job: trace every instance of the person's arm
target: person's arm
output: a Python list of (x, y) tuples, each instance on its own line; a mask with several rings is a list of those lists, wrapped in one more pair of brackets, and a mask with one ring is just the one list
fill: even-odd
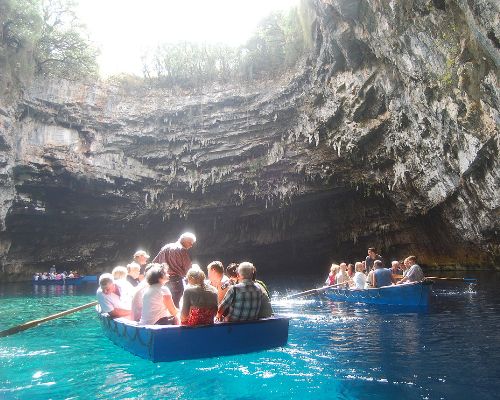
[(220, 304), (224, 298), (229, 288), (229, 286), (227, 286), (223, 289), (221, 288), (217, 289), (218, 294), (217, 301), (218, 299), (218, 304)]
[(183, 299), (181, 313), (181, 324), (183, 324), (187, 323), (189, 316), (190, 309), (191, 305), (191, 301), (189, 293), (189, 291), (185, 290), (187, 291), (184, 291)]
[(231, 304), (234, 292), (234, 288), (235, 287), (231, 286), (226, 293), (218, 308), (216, 318), (219, 320), (221, 320), (224, 313), (229, 307), (230, 303)]
[(159, 252), (156, 256), (151, 262), (154, 263), (160, 263), (160, 264), (165, 262), (165, 249), (163, 248), (161, 248)]
[(376, 285), (376, 279), (375, 274), (373, 271), (371, 278), (371, 284), (373, 288), (374, 288), (378, 287)]
[(114, 308), (113, 310), (108, 313), (108, 314), (111, 318), (128, 317), (131, 315), (131, 311), (129, 310), (122, 309), (118, 308)]
[(174, 318), (177, 326), (179, 323), (178, 310), (175, 306), (171, 295), (163, 295), (163, 302), (165, 306), (169, 312)]

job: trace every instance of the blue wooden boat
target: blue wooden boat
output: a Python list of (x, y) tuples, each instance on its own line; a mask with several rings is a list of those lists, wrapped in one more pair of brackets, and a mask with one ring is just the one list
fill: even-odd
[(98, 280), (98, 279), (97, 275), (86, 275), (84, 276), (83, 277), (83, 282), (97, 282)]
[(388, 286), (379, 288), (373, 288), (360, 290), (356, 290), (341, 288), (328, 288), (322, 293), (329, 299), (335, 301), (375, 304), (384, 305), (407, 306), (428, 306), (429, 302), (432, 285), (432, 281), (425, 281), (421, 282), (412, 283)]
[(33, 278), (32, 283), (35, 285), (70, 285), (79, 284), (84, 281), (84, 277), (80, 277), (76, 278), (56, 279), (34, 280)]
[(240, 322), (226, 322), (192, 327), (186, 326), (139, 325), (135, 322), (124, 318), (112, 319), (105, 314), (99, 314), (99, 319), (106, 335), (112, 342), (135, 355), (155, 362), (183, 360), (247, 353), (269, 349), (286, 345), (288, 338), (289, 318), (273, 317), (254, 321)]

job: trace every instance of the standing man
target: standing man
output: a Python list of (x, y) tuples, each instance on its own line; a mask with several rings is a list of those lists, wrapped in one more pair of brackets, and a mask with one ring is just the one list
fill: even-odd
[(373, 266), (375, 260), (380, 260), (382, 263), (382, 267), (383, 265), (383, 261), (382, 257), (378, 254), (376, 253), (376, 249), (371, 247), (369, 248), (368, 249), (368, 255), (366, 258), (365, 263), (366, 273), (368, 274), (371, 270)]
[(196, 237), (193, 233), (186, 232), (180, 236), (177, 242), (166, 244), (160, 251), (153, 261), (154, 263), (167, 264), (169, 268), (168, 270), (170, 277), (167, 285), (171, 292), (173, 301), (176, 307), (179, 307), (179, 303), (184, 291), (184, 286), (183, 279), (191, 266), (191, 260), (187, 251), (196, 243)]

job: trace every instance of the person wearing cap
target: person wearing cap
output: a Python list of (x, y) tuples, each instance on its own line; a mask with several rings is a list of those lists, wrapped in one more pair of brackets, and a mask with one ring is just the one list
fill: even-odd
[(138, 278), (141, 282), (144, 278), (145, 272), (145, 268), (147, 264), (150, 257), (148, 253), (143, 250), (139, 250), (134, 253), (134, 262), (140, 265), (140, 273)]
[(188, 232), (182, 234), (176, 242), (167, 244), (163, 246), (157, 255), (153, 260), (154, 263), (166, 263), (169, 268), (169, 273), (170, 277), (167, 285), (170, 289), (175, 306), (179, 308), (179, 303), (184, 291), (184, 284), (183, 279), (186, 275), (187, 271), (191, 268), (191, 260), (187, 251), (196, 243), (196, 236)]

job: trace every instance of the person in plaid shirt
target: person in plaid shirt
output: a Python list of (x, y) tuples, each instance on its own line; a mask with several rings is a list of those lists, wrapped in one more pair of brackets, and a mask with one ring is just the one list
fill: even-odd
[(262, 301), (263, 292), (252, 280), (255, 268), (250, 262), (244, 262), (239, 264), (237, 271), (238, 273), (238, 283), (234, 285), (230, 286), (224, 297), (218, 307), (217, 319), (221, 321), (224, 315), (226, 321), (242, 321), (259, 319), (258, 317)]

